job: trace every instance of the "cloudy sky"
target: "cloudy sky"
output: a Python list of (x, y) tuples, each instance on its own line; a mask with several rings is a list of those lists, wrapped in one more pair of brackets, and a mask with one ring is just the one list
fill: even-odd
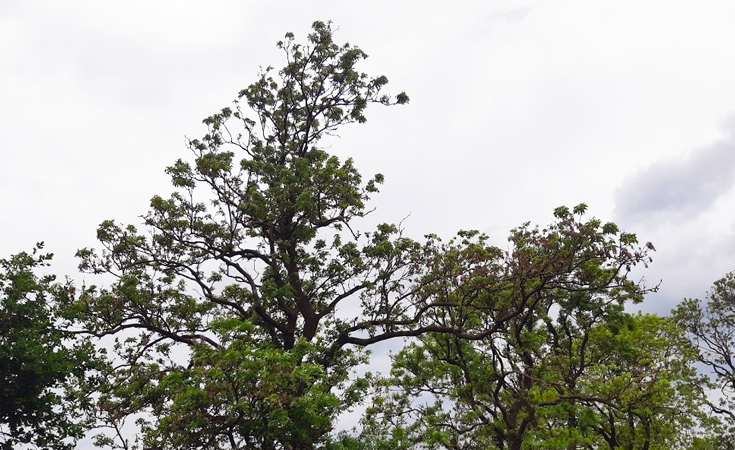
[(171, 191), (163, 167), (186, 154), (185, 136), (198, 137), (205, 131), (200, 120), (230, 103), (238, 91), (254, 80), (259, 67), (283, 64), (274, 43), (290, 30), (303, 37), (313, 20), (332, 20), (339, 29), (336, 40), (356, 44), (371, 55), (363, 70), (388, 76), (393, 92), (408, 91), (412, 102), (405, 107), (371, 109), (368, 124), (344, 129), (329, 145), (336, 154), (354, 157), (364, 174), (384, 172), (387, 182), (374, 204), (378, 221), (397, 221), (411, 213), (405, 227), (415, 237), (431, 231), (447, 237), (459, 229), (476, 228), (487, 232), (502, 246), (509, 229), (525, 221), (547, 223), (555, 206), (587, 202), (593, 215), (615, 222), (657, 246), (654, 265), (643, 274), (651, 281), (664, 280), (660, 292), (650, 297), (644, 308), (665, 313), (681, 297), (701, 295), (710, 283), (735, 267), (735, 82), (735, 5), (731, 2), (627, 2), (487, 1), (448, 3), (375, 1), (360, 7), (348, 2), (158, 1), (69, 1), (3, 0), (0, 4), (0, 199), (2, 206), (0, 254), (7, 255), (43, 239), (56, 255), (57, 273), (75, 273), (74, 250), (95, 244), (95, 227), (106, 218), (137, 224), (151, 196)]
[(396, 222), (411, 213), (404, 226), (416, 238), (431, 231), (449, 238), (457, 229), (481, 229), (503, 246), (509, 229), (524, 222), (548, 223), (554, 207), (587, 202), (591, 213), (604, 221), (612, 220), (657, 247), (652, 268), (640, 274), (655, 283), (662, 279), (661, 291), (647, 299), (643, 309), (666, 313), (684, 296), (701, 296), (713, 281), (735, 267), (735, 2), (724, 1), (476, 1), (370, 2), (304, 1), (261, 2), (228, 0), (186, 1), (0, 0), (0, 232), (0, 256), (28, 248), (42, 239), (56, 255), (55, 272), (75, 276), (75, 249), (95, 246), (95, 228), (104, 219), (137, 224), (153, 194), (167, 195), (171, 189), (163, 169), (179, 157), (188, 157), (184, 136), (199, 137), (205, 132), (200, 120), (232, 102), (239, 90), (254, 81), (259, 67), (283, 65), (283, 57), (274, 45), (288, 30), (303, 38), (313, 20), (332, 20), (338, 28), (337, 41), (354, 43), (371, 55), (362, 68), (372, 74), (386, 74), (393, 92), (407, 91), (411, 98), (409, 106), (368, 110), (368, 124), (346, 128), (327, 144), (341, 157), (353, 156), (364, 175), (383, 172), (387, 183), (374, 201), (376, 220)]

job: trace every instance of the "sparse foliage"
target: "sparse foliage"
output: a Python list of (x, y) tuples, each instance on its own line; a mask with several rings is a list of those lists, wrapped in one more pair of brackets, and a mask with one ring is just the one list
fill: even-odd
[(732, 442), (735, 442), (735, 271), (716, 281), (704, 300), (696, 299), (685, 299), (673, 312), (674, 318), (685, 328), (692, 343), (698, 349), (698, 360), (706, 367), (715, 391), (710, 406), (715, 413), (719, 415), (729, 428), (729, 437), (723, 436), (722, 448), (735, 448)]

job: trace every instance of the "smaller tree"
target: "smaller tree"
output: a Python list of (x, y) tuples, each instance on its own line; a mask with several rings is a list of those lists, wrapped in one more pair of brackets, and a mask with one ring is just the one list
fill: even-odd
[(47, 264), (53, 255), (38, 253), (44, 246), (38, 243), (32, 254), (20, 253), (0, 261), (0, 449), (9, 450), (24, 444), (46, 449), (70, 449), (74, 447), (74, 441), (82, 436), (88, 426), (79, 413), (86, 404), (81, 388), (90, 382), (88, 372), (95, 367), (94, 347), (88, 342), (71, 343), (71, 334), (59, 328), (58, 306), (68, 300), (71, 291), (68, 286), (56, 284), (52, 275), (38, 276), (35, 271)]
[(581, 414), (587, 417), (586, 425), (598, 439), (595, 448), (635, 450), (713, 448), (705, 446), (708, 441), (707, 432), (713, 423), (703, 409), (706, 399), (704, 388), (706, 384), (695, 368), (696, 351), (686, 338), (683, 330), (670, 318), (647, 314), (624, 314), (616, 320), (597, 326), (589, 336), (589, 369), (581, 379), (580, 391), (587, 400), (583, 402), (585, 409)]
[[(625, 302), (639, 302), (647, 289), (626, 277), (635, 264), (647, 264), (653, 245), (639, 246), (635, 235), (620, 232), (614, 224), (582, 219), (587, 206), (582, 204), (571, 210), (562, 206), (555, 211), (556, 221), (543, 229), (526, 224), (512, 231), (509, 239), (512, 249), (505, 251), (482, 244), (486, 238), (471, 232), (461, 233), (460, 239), (446, 245), (430, 273), (437, 276), (423, 288), (444, 292), (449, 304), (459, 304), (464, 306), (434, 310), (431, 316), (438, 326), (463, 330), (463, 333), (425, 334), (398, 354), (394, 362), (392, 385), (398, 387), (397, 393), (377, 400), (376, 416), (400, 425), (396, 427), (380, 426), (375, 430), (394, 429), (388, 440), (395, 446), (464, 449), (486, 448), (495, 449), (565, 448), (592, 439), (573, 431), (580, 430), (579, 403), (591, 395), (581, 391), (583, 377), (590, 369), (590, 334), (595, 327), (621, 315)], [(476, 269), (468, 273), (466, 267)]]
[(698, 360), (708, 368), (717, 400), (710, 401), (709, 405), (715, 413), (719, 415), (730, 428), (727, 447), (723, 440), (723, 448), (735, 448), (735, 410), (735, 272), (731, 272), (721, 279), (715, 282), (710, 292), (708, 292), (704, 301), (699, 299), (686, 299), (674, 309), (673, 314), (678, 323), (686, 329), (689, 338), (698, 351)]

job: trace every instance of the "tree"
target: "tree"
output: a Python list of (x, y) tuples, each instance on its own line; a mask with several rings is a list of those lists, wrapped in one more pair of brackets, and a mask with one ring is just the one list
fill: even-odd
[(590, 342), (590, 360), (595, 361), (583, 378), (582, 392), (594, 400), (586, 403), (592, 409), (588, 426), (610, 450), (720, 448), (713, 445), (711, 432), (716, 424), (703, 408), (706, 402), (705, 382), (695, 369), (696, 350), (686, 338), (684, 331), (672, 318), (639, 313), (635, 315), (624, 314), (620, 323), (607, 323), (595, 329)]
[(685, 328), (692, 343), (698, 350), (698, 360), (709, 369), (709, 375), (716, 391), (715, 397), (719, 400), (709, 402), (710, 407), (729, 425), (729, 436), (723, 436), (722, 448), (735, 448), (735, 279), (735, 271), (716, 281), (704, 301), (697, 299), (684, 299), (673, 312), (673, 316)]
[[(234, 108), (225, 108), (204, 120), (209, 130), (202, 139), (189, 140), (194, 163), (178, 160), (166, 170), (176, 191), (167, 198), (153, 196), (142, 230), (105, 220), (96, 232), (103, 251), (79, 250), (82, 271), (113, 276), (108, 287), (86, 286), (64, 312), (91, 336), (114, 339), (115, 353), (102, 374), (105, 381), (96, 393), (95, 419), (111, 433), (98, 435), (97, 444), (118, 448), (183, 448), (280, 450), (390, 448), (391, 442), (378, 434), (359, 436), (332, 434), (337, 416), (360, 403), (373, 383), (371, 376), (356, 377), (355, 368), (366, 361), (365, 347), (394, 338), (415, 338), (448, 354), (412, 346), (404, 354), (429, 355), (445, 373), (438, 379), (458, 383), (441, 391), (461, 408), (455, 417), (436, 409), (432, 416), (460, 420), (454, 429), (433, 424), (426, 445), (485, 443), (518, 449), (530, 429), (535, 433), (560, 416), (540, 407), (574, 405), (578, 367), (584, 367), (586, 333), (608, 316), (619, 313), (625, 301), (638, 301), (644, 289), (625, 277), (634, 265), (647, 262), (650, 247), (639, 247), (634, 235), (620, 232), (614, 224), (578, 220), (587, 207), (556, 210), (556, 222), (542, 231), (527, 224), (513, 231), (510, 254), (488, 244), (487, 237), (469, 230), (445, 245), (435, 235), (420, 243), (404, 236), (401, 227), (383, 223), (372, 231), (358, 231), (359, 220), (369, 213), (367, 202), (384, 178), (379, 173), (365, 183), (350, 158), (344, 161), (324, 151), (320, 141), (348, 124), (366, 122), (365, 109), (370, 104), (395, 105), (409, 102), (405, 92), (393, 97), (381, 93), (388, 80), (382, 76), (372, 78), (355, 67), (367, 55), (355, 46), (334, 44), (330, 23), (315, 22), (304, 46), (290, 32), (279, 44), (287, 64), (276, 72), (270, 67), (237, 97)], [(497, 385), (513, 413), (488, 419), (478, 414), (477, 404), (505, 408), (486, 401), (494, 393), (481, 390)], [(393, 442), (411, 442), (422, 422), (394, 429)], [(494, 428), (474, 425), (492, 419)], [(130, 420), (138, 426), (131, 440)]]
[[(511, 251), (484, 252), (448, 249), (444, 254), (455, 262), (454, 267), (463, 267), (463, 258), (488, 258), (494, 261), (489, 270), (449, 288), (452, 294), (476, 298), (480, 289), (483, 305), (473, 301), (473, 307), (433, 311), (432, 318), (442, 324), (452, 323), (466, 330), (483, 330), (496, 323), (504, 307), (518, 312), (482, 340), (472, 341), (448, 334), (425, 334), (396, 355), (392, 375), (382, 396), (378, 396), (365, 424), (365, 437), (377, 447), (396, 448), (497, 449), (622, 449), (683, 448), (697, 438), (674, 426), (696, 423), (703, 396), (691, 364), (693, 354), (679, 330), (669, 320), (646, 316), (632, 316), (623, 312), (626, 302), (640, 302), (648, 289), (627, 279), (627, 274), (633, 265), (650, 261), (646, 253), (654, 246), (637, 247), (635, 235), (620, 233), (615, 225), (581, 220), (586, 206), (580, 205), (573, 212), (561, 207), (556, 212), (557, 221), (543, 230), (526, 225), (511, 232)], [(446, 289), (446, 281), (459, 279), (446, 271), (442, 289)]]
[(44, 246), (39, 243), (32, 253), (19, 253), (7, 259), (0, 259), (0, 449), (14, 449), (23, 444), (46, 449), (72, 449), (75, 441), (83, 435), (88, 424), (78, 419), (87, 402), (81, 391), (90, 387), (91, 375), (96, 366), (94, 349), (89, 342), (75, 342), (72, 335), (60, 328), (61, 318), (58, 314), (58, 306), (68, 301), (69, 293), (68, 286), (54, 284), (54, 277), (50, 275), (40, 276), (36, 272), (47, 264), (53, 255), (38, 253)]
[[(587, 340), (576, 340), (574, 347), (583, 356), (575, 364), (563, 366), (550, 349), (545, 359), (539, 357), (530, 368), (522, 362), (522, 355), (512, 351), (502, 365), (493, 360), (485, 346), (473, 346), (463, 340), (461, 349), (452, 350), (438, 339), (422, 338), (422, 345), (411, 346), (398, 354), (387, 394), (383, 394), (368, 411), (362, 440), (371, 444), (364, 448), (433, 449), (608, 449), (613, 450), (722, 449), (716, 425), (702, 408), (706, 400), (703, 383), (692, 364), (694, 354), (680, 330), (667, 318), (622, 313), (616, 320), (595, 325), (587, 333)], [(504, 341), (506, 336), (498, 335), (496, 341)]]
[[(195, 163), (179, 160), (167, 170), (177, 191), (168, 198), (153, 196), (150, 211), (144, 216), (146, 232), (106, 220), (97, 230), (103, 252), (81, 249), (81, 270), (112, 275), (115, 280), (108, 288), (86, 287), (73, 307), (85, 330), (96, 336), (116, 336), (117, 359), (97, 402), (98, 419), (111, 428), (113, 436), (101, 436), (98, 443), (120, 447), (310, 449), (326, 444), (336, 416), (360, 401), (368, 381), (350, 378), (351, 370), (366, 358), (360, 348), (392, 338), (416, 336), (429, 331), (462, 334), (462, 330), (428, 321), (430, 311), (454, 303), (441, 292), (420, 288), (442, 274), (427, 269), (437, 249), (404, 237), (399, 227), (385, 223), (372, 232), (357, 232), (356, 223), (369, 212), (365, 204), (384, 178), (378, 174), (365, 183), (350, 158), (342, 162), (319, 147), (320, 140), (347, 124), (365, 122), (365, 108), (372, 103), (387, 105), (408, 103), (406, 93), (391, 97), (381, 93), (388, 80), (382, 76), (371, 78), (354, 68), (367, 54), (348, 44), (337, 46), (328, 23), (315, 22), (305, 45), (296, 44), (290, 32), (278, 46), (286, 55), (287, 65), (275, 73), (268, 67), (256, 82), (240, 92), (234, 108), (226, 108), (203, 121), (210, 129), (202, 139), (188, 142)], [(137, 416), (141, 431), (136, 442), (126, 440), (124, 419)], [(468, 262), (464, 271), (481, 270)]]

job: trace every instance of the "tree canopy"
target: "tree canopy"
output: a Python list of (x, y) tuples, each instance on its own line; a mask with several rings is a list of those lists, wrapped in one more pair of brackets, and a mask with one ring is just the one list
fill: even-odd
[(82, 436), (88, 424), (78, 418), (87, 402), (85, 392), (92, 386), (90, 377), (96, 367), (95, 350), (89, 342), (80, 342), (60, 326), (59, 306), (66, 303), (70, 294), (67, 286), (54, 283), (54, 276), (38, 274), (53, 255), (40, 253), (44, 245), (38, 244), (32, 253), (19, 253), (7, 259), (0, 259), (0, 448), (11, 450), (24, 443), (40, 448), (73, 449), (75, 440)]
[[(106, 220), (97, 232), (104, 251), (80, 250), (82, 270), (111, 274), (118, 280), (107, 288), (87, 287), (76, 305), (85, 328), (99, 337), (137, 331), (118, 343), (118, 356), (125, 362), (112, 372), (101, 410), (115, 431), (124, 415), (145, 411), (155, 418), (145, 423), (143, 444), (176, 448), (191, 440), (208, 447), (311, 448), (331, 431), (335, 416), (361, 398), (362, 380), (349, 380), (350, 370), (364, 359), (359, 347), (396, 337), (418, 335), (427, 327), (423, 318), (439, 299), (417, 294), (414, 280), (423, 275), (427, 249), (402, 235), (398, 227), (386, 224), (364, 234), (353, 229), (353, 220), (367, 215), (366, 202), (383, 178), (378, 174), (365, 183), (350, 159), (342, 161), (317, 146), (321, 138), (348, 124), (365, 122), (365, 108), (372, 103), (391, 105), (409, 102), (405, 93), (392, 97), (382, 93), (388, 79), (369, 76), (354, 67), (367, 55), (355, 46), (334, 44), (330, 25), (316, 21), (305, 45), (297, 44), (290, 32), (278, 46), (286, 55), (287, 65), (276, 72), (268, 67), (255, 83), (240, 92), (235, 105), (205, 119), (209, 133), (188, 143), (194, 155), (194, 164), (179, 160), (167, 170), (177, 191), (167, 198), (153, 196), (150, 212), (145, 215), (145, 232)], [(175, 358), (176, 345), (186, 345), (187, 358)]]
[[(687, 448), (700, 440), (697, 432), (686, 432), (706, 425), (702, 410), (705, 396), (693, 365), (695, 352), (674, 321), (653, 316), (628, 314), (623, 310), (626, 303), (639, 303), (648, 289), (626, 278), (632, 264), (649, 262), (650, 244), (636, 249), (634, 235), (619, 233), (616, 226), (593, 220), (583, 221), (584, 205), (572, 212), (562, 207), (556, 211), (557, 222), (542, 230), (525, 226), (511, 232), (511, 251), (492, 253), (496, 261), (493, 272), (483, 272), (474, 280), (464, 280), (452, 292), (471, 292), (473, 298), (482, 287), (485, 307), (440, 309), (431, 316), (439, 323), (452, 323), (466, 330), (484, 330), (501, 325), (481, 340), (467, 340), (452, 334), (427, 333), (395, 355), (392, 376), (384, 381), (385, 391), (377, 397), (365, 422), (365, 434), (387, 448), (406, 448), (497, 449), (616, 449)], [(498, 320), (498, 303), (519, 313), (507, 320)]]
[[(588, 217), (586, 204), (557, 208), (548, 226), (521, 225), (511, 231), (506, 249), (491, 244), (488, 236), (469, 229), (446, 241), (435, 234), (412, 240), (402, 226), (388, 223), (361, 230), (383, 177), (380, 173), (364, 180), (353, 161), (330, 154), (323, 140), (349, 124), (365, 123), (367, 106), (408, 104), (407, 94), (386, 95), (387, 77), (373, 77), (357, 69), (367, 55), (355, 45), (335, 43), (331, 23), (315, 22), (303, 45), (290, 32), (277, 45), (287, 61), (282, 69), (267, 68), (227, 107), (205, 119), (205, 136), (187, 141), (191, 156), (167, 167), (174, 193), (154, 196), (140, 226), (103, 221), (97, 232), (100, 249), (79, 249), (80, 269), (98, 283), (77, 287), (34, 273), (50, 256), (23, 253), (2, 261), (0, 327), (0, 434), (6, 449), (23, 442), (42, 448), (67, 448), (90, 427), (97, 429), (96, 445), (121, 449), (253, 449), (272, 450), (463, 449), (525, 450), (540, 449), (711, 450), (726, 444), (721, 425), (732, 418), (732, 275), (717, 283), (706, 307), (696, 299), (683, 302), (673, 318), (626, 312), (655, 289), (629, 278), (634, 267), (649, 265), (654, 247), (611, 223)], [(390, 375), (364, 372), (371, 346), (390, 341), (396, 350)], [(695, 362), (707, 364), (725, 394), (722, 403), (707, 401), (708, 380), (697, 372)], [(359, 427), (337, 433), (339, 417), (358, 407), (368, 407)]]

